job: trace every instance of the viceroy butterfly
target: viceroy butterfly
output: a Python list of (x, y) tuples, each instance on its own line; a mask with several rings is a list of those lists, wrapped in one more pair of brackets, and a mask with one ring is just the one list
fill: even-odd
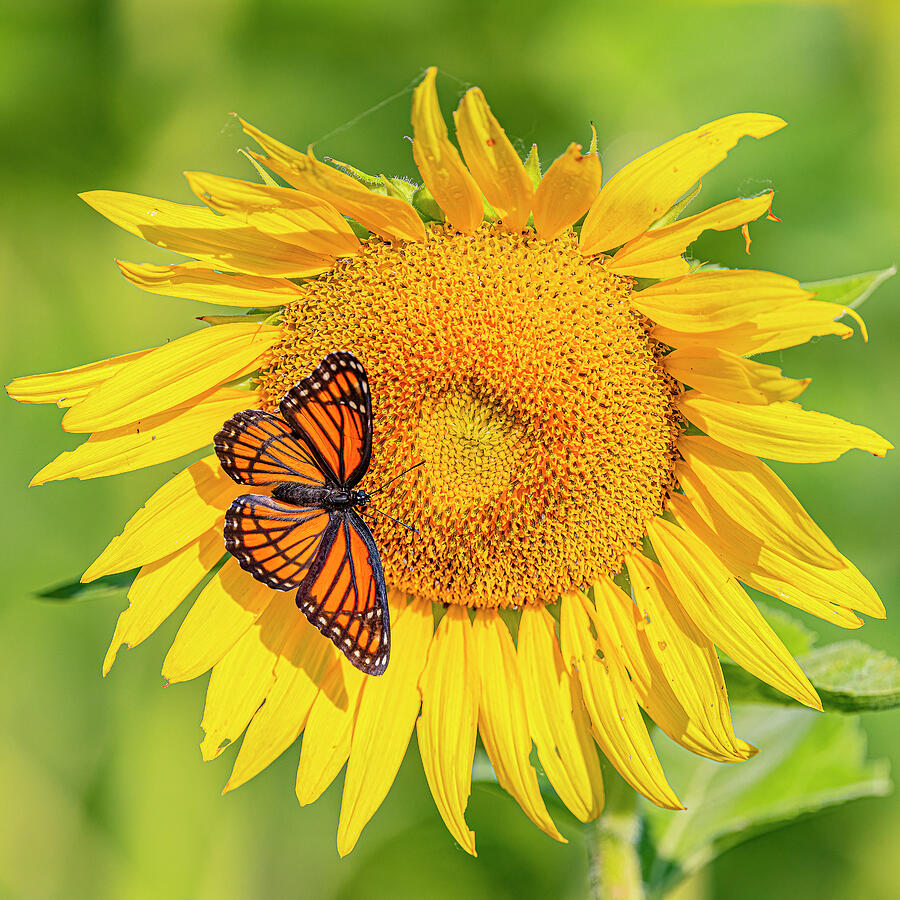
[(372, 442), (372, 411), (368, 380), (362, 364), (348, 351), (331, 352), (312, 373), (289, 390), (280, 403), (280, 417), (260, 410), (241, 411), (227, 421), (214, 439), (215, 449), (225, 473), (238, 483), (253, 486), (274, 486), (270, 496), (247, 494), (236, 498), (227, 512), (224, 531), (226, 548), (246, 571), (270, 587), (284, 591), (297, 589), (296, 603), (307, 619), (337, 646), (354, 666), (367, 674), (380, 675), (386, 670), (390, 652), (390, 629), (385, 580), (376, 541), (358, 512), (370, 502), (368, 493), (354, 489), (369, 467)]

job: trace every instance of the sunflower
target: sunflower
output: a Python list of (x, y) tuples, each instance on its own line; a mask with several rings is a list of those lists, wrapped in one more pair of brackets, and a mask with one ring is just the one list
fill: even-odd
[(739, 114), (712, 121), (643, 155), (603, 183), (595, 136), (587, 153), (575, 142), (543, 172), (535, 148), (523, 162), (476, 87), (466, 92), (454, 114), (458, 151), (440, 114), (433, 67), (413, 93), (412, 148), (422, 185), (298, 152), (239, 120), (261, 151), (252, 154), (260, 182), (188, 172), (201, 207), (103, 190), (82, 195), (95, 210), (136, 235), (191, 259), (168, 266), (119, 262), (124, 277), (146, 291), (245, 309), (163, 345), (51, 374), (16, 379), (7, 390), (17, 401), (67, 406), (61, 427), (91, 437), (42, 468), (32, 483), (111, 475), (171, 460), (208, 446), (224, 420), (241, 409), (274, 409), (282, 395), (333, 349), (352, 349), (369, 371), (375, 407), (374, 459), (363, 487), (370, 490), (422, 460), (381, 497), (380, 511), (416, 527), (417, 534), (381, 517), (373, 526), (389, 588), (394, 653), (384, 677), (364, 676), (298, 613), (292, 596), (261, 585), (224, 554), (224, 511), (241, 491), (209, 452), (158, 489), (84, 574), (85, 581), (139, 567), (102, 668), (107, 674), (120, 647), (140, 644), (189, 596), (194, 598), (163, 665), (168, 683), (210, 674), (202, 723), (205, 760), (243, 736), (226, 789), (246, 783), (302, 736), (296, 790), (300, 804), (313, 803), (346, 764), (337, 843), (345, 855), (386, 796), (415, 731), (425, 774), (440, 815), (459, 844), (474, 855), (475, 842), (465, 818), (478, 735), (499, 782), (541, 830), (564, 841), (543, 801), (532, 750), (550, 784), (575, 817), (589, 822), (603, 809), (603, 783), (597, 749), (633, 788), (663, 808), (681, 808), (654, 751), (642, 710), (675, 742), (714, 761), (741, 762), (757, 751), (734, 733), (717, 648), (761, 680), (810, 707), (822, 709), (815, 690), (746, 593), (741, 583), (847, 629), (885, 613), (876, 592), (811, 519), (780, 479), (759, 459), (819, 463), (857, 447), (880, 457), (892, 446), (875, 432), (794, 403), (808, 384), (749, 357), (826, 335), (851, 336), (847, 308), (818, 300), (789, 276), (692, 264), (684, 252), (704, 230), (742, 229), (771, 213), (772, 191), (681, 217), (704, 175), (744, 136), (763, 138), (786, 124), (770, 114)]

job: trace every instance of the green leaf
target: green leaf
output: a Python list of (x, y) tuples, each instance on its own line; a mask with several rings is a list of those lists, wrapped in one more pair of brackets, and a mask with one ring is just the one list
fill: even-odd
[(816, 687), (827, 710), (848, 711), (877, 710), (900, 706), (900, 665), (897, 660), (856, 640), (826, 645), (798, 658), (801, 666)]
[[(856, 640), (828, 645), (798, 656), (797, 661), (816, 689), (826, 712), (854, 712), (883, 710), (900, 706), (900, 665), (897, 660)], [(730, 661), (723, 660), (722, 667), (725, 675), (729, 698), (733, 702), (760, 702), (778, 705), (795, 706), (796, 701), (757, 679)]]
[[(900, 663), (895, 659), (856, 640), (840, 642), (816, 648), (817, 635), (786, 612), (759, 604), (761, 612), (790, 652), (794, 655), (819, 694), (825, 711), (842, 712), (872, 711), (900, 706)], [(730, 700), (738, 702), (761, 702), (795, 707), (796, 702), (748, 673), (726, 658), (721, 661)]]
[(819, 714), (809, 710), (746, 704), (733, 708), (736, 732), (764, 749), (757, 757), (737, 765), (719, 764), (697, 757), (671, 742), (659, 742), (659, 756), (668, 775), (688, 809), (683, 812), (663, 811), (641, 798), (639, 807), (646, 825), (642, 845), (642, 865), (649, 898), (661, 898), (683, 878), (701, 868), (725, 850), (757, 834), (804, 815), (860, 797), (885, 795), (890, 789), (887, 760), (867, 761), (865, 736), (856, 717)]
[(88, 583), (83, 583), (79, 580), (68, 581), (36, 592), (35, 596), (41, 599), (56, 602), (74, 602), (120, 595), (128, 590), (137, 574), (138, 570), (134, 569), (127, 572), (105, 576)]
[(828, 280), (813, 282), (808, 282), (801, 285), (804, 289), (815, 292), (817, 300), (832, 302), (856, 309), (886, 280), (896, 274), (896, 265), (889, 268)]

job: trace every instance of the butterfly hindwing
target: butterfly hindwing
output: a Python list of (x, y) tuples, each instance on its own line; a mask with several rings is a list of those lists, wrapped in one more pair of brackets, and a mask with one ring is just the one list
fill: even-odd
[(390, 652), (390, 628), (385, 580), (377, 548), (368, 527), (354, 510), (335, 510), (316, 560), (298, 589), (297, 604), (311, 622), (343, 652), (354, 666), (369, 674), (380, 675), (386, 670)]
[(326, 476), (307, 447), (299, 441), (288, 424), (275, 415), (259, 410), (246, 410), (236, 414), (226, 422), (214, 439), (215, 449), (224, 470), (232, 479), (241, 484), (257, 486), (294, 482), (318, 486), (324, 485)]
[(287, 393), (281, 402), (280, 409), (285, 420), (309, 448), (321, 467), (338, 486), (351, 488), (362, 478), (369, 466), (372, 438), (372, 409), (368, 382), (364, 368), (350, 352), (338, 351), (328, 355), (316, 369)]
[(274, 589), (285, 591), (299, 587), (303, 583), (317, 559), (329, 525), (330, 513), (319, 507), (300, 507), (261, 495), (242, 495), (233, 501), (226, 515), (224, 532), (226, 547), (242, 567), (256, 578)]

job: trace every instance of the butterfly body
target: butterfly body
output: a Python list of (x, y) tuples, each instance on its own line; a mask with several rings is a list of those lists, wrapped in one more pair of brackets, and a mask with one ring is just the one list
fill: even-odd
[(385, 671), (390, 653), (390, 627), (386, 587), (378, 549), (370, 530), (359, 514), (369, 502), (369, 494), (355, 488), (369, 467), (372, 438), (372, 412), (366, 371), (351, 353), (340, 351), (328, 355), (312, 373), (292, 388), (279, 403), (280, 416), (260, 410), (241, 411), (226, 422), (213, 442), (224, 470), (238, 483), (271, 488), (271, 495), (245, 494), (234, 500), (225, 517), (225, 547), (252, 576), (278, 591), (297, 590), (296, 603), (308, 620), (336, 645), (352, 664), (368, 674), (379, 675)]
[(369, 495), (363, 491), (345, 489), (338, 487), (324, 487), (306, 486), (293, 483), (281, 483), (272, 492), (272, 496), (276, 499), (299, 506), (316, 506), (326, 509), (332, 510), (351, 508), (365, 508), (370, 500)]

